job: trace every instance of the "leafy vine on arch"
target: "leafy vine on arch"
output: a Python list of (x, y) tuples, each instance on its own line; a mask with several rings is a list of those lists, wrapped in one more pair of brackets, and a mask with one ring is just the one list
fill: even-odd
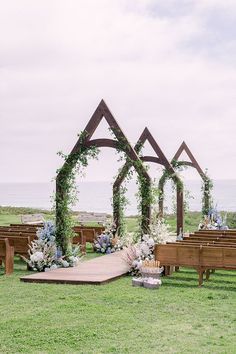
[[(71, 200), (71, 193), (73, 190), (73, 184), (75, 180), (76, 168), (77, 163), (81, 166), (86, 167), (88, 163), (88, 159), (91, 158), (97, 157), (99, 147), (108, 147), (116, 149), (123, 149), (123, 151), (131, 161), (138, 174), (145, 180), (147, 189), (151, 189), (151, 182), (148, 174), (137, 154), (130, 144), (103, 99), (95, 111), (77, 142), (69, 155), (65, 157), (65, 161), (63, 165), (58, 171), (56, 179), (56, 240), (64, 255), (69, 253), (70, 247), (71, 229), (70, 212), (69, 207)], [(103, 118), (105, 118), (116, 139), (95, 139), (91, 140), (92, 136)], [(150, 217), (150, 206), (145, 204), (143, 200), (143, 220), (145, 221), (142, 226), (146, 229), (148, 226), (148, 221)], [(113, 217), (117, 227), (119, 226), (119, 212)]]
[[(182, 182), (176, 174), (173, 168), (167, 159), (150, 132), (147, 127), (146, 127), (135, 145), (134, 149), (140, 158), (143, 162), (153, 162), (164, 166), (166, 170), (169, 174), (173, 180), (177, 187), (177, 194), (176, 196), (177, 200), (177, 233), (183, 226), (183, 186)], [(114, 183), (113, 188), (114, 197), (115, 199), (115, 194), (119, 193), (122, 187), (122, 184), (129, 173), (132, 166), (131, 161), (127, 158), (125, 163), (118, 175)], [(152, 193), (147, 193), (146, 188), (145, 181), (142, 180), (142, 176), (138, 176), (139, 186), (139, 191), (138, 195), (141, 203), (139, 208), (142, 212), (142, 208), (145, 204), (149, 206), (152, 202)], [(142, 147), (143, 147), (146, 141), (148, 141), (152, 147), (156, 155), (157, 156), (142, 156), (140, 155)], [(118, 200), (116, 207), (121, 209), (121, 201)], [(141, 223), (143, 223), (142, 217), (143, 213), (141, 213)], [(160, 213), (163, 215), (163, 212)], [(145, 203), (142, 202), (145, 201)]]
[[(183, 142), (180, 146), (176, 153), (171, 161), (171, 164), (175, 170), (177, 170), (182, 167), (186, 167), (189, 166), (195, 168), (199, 174), (202, 180), (202, 194), (203, 192), (202, 201), (202, 211), (203, 215), (207, 215), (211, 206), (211, 191), (213, 187), (213, 183), (212, 182), (206, 173), (204, 173), (197, 161), (193, 155), (185, 142)], [(159, 199), (159, 208), (163, 208), (163, 202), (164, 194), (163, 192), (165, 183), (170, 177), (170, 175), (166, 169), (159, 181), (159, 188), (161, 195)], [(185, 151), (191, 161), (179, 161), (180, 155)]]

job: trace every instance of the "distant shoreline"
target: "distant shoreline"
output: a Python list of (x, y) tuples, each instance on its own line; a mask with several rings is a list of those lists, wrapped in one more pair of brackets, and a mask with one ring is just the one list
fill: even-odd
[[(55, 187), (55, 181), (49, 183), (45, 182), (35, 183), (37, 182), (26, 183), (0, 183), (0, 205), (15, 207), (25, 207), (44, 210), (51, 210), (52, 203)], [(81, 181), (78, 185), (78, 203), (71, 209), (85, 211), (103, 212), (112, 213), (112, 183), (103, 181), (95, 182)], [(218, 210), (236, 211), (236, 180), (215, 180), (213, 192), (214, 203)], [(190, 192), (192, 197), (188, 201), (190, 211), (201, 211), (201, 202), (202, 196), (200, 180), (185, 180), (185, 190)], [(127, 186), (127, 191), (126, 195), (130, 203), (127, 206), (125, 214), (130, 216), (138, 214), (137, 205), (137, 197), (136, 199), (137, 187), (135, 181), (131, 181)], [(170, 182), (166, 187), (164, 192), (165, 194), (164, 206), (167, 214), (171, 214), (173, 210), (173, 202), (175, 202), (175, 193), (172, 189)]]

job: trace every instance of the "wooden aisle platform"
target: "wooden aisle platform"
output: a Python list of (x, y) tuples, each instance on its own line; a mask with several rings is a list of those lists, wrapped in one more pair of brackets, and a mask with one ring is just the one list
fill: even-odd
[(45, 283), (75, 284), (91, 284), (96, 285), (105, 284), (120, 277), (128, 272), (128, 267), (126, 263), (123, 258), (124, 251), (120, 251), (112, 254), (106, 255), (86, 261), (79, 263), (78, 267), (68, 268), (62, 268), (46, 272), (42, 272), (34, 273), (31, 275), (21, 277), (20, 280), (24, 282)]

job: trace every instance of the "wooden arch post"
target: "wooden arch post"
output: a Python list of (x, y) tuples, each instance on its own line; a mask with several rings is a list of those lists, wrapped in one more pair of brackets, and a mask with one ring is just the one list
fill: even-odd
[[(156, 155), (157, 156), (140, 156), (140, 159), (144, 162), (151, 162), (163, 165), (168, 172), (175, 183), (177, 187), (177, 233), (183, 226), (183, 220), (184, 216), (183, 211), (183, 186), (182, 182), (176, 174), (173, 168), (167, 159), (159, 146), (146, 126), (134, 148), (134, 149), (138, 155), (146, 141), (148, 141), (152, 147)], [(129, 160), (127, 160), (116, 179), (113, 186), (113, 195), (119, 193), (121, 186), (129, 171), (132, 166)], [(161, 216), (163, 216), (163, 202), (161, 212)], [(114, 209), (113, 213), (116, 214), (116, 212)]]
[[(189, 166), (195, 168), (199, 174), (203, 181), (204, 185), (204, 210), (209, 211), (210, 206), (209, 185), (210, 180), (207, 176), (203, 171), (195, 158), (185, 142), (182, 142), (182, 143), (171, 161), (171, 164), (174, 169), (175, 167), (175, 163), (178, 162), (178, 166)], [(159, 182), (159, 189), (161, 194), (163, 193), (164, 187), (166, 181), (166, 177), (165, 173), (164, 173)], [(186, 160), (179, 161), (181, 154), (185, 151), (188, 156), (190, 160), (191, 161), (184, 161)], [(159, 198), (159, 209), (160, 207), (163, 211), (163, 199)]]
[[(63, 182), (68, 180), (71, 172), (75, 167), (78, 160), (78, 155), (84, 148), (93, 147), (108, 147), (116, 149), (122, 149), (125, 153), (140, 176), (145, 179), (150, 191), (151, 187), (151, 180), (142, 162), (124, 134), (105, 102), (102, 99), (101, 101), (85, 128), (84, 131), (86, 136), (80, 136), (74, 147), (59, 172), (56, 178), (56, 239), (64, 254), (65, 254), (68, 248), (70, 240), (63, 233), (66, 228), (66, 222), (67, 224), (66, 216), (61, 211), (60, 204), (65, 202), (68, 197), (68, 192), (63, 189)], [(92, 136), (103, 118), (105, 118), (113, 133), (116, 139), (103, 139), (105, 138), (91, 140)], [(148, 228), (150, 216), (150, 207), (143, 205), (142, 212), (146, 223), (144, 223), (143, 227)], [(117, 224), (117, 214), (114, 219)]]

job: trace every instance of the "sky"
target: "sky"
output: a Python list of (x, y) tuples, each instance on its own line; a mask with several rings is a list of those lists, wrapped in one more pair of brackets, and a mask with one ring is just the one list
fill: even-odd
[[(235, 145), (236, 125), (236, 2), (232, 0), (98, 0), (9, 0), (1, 1), (0, 24), (0, 162), (1, 169), (0, 182), (50, 182), (63, 161), (56, 155), (59, 150), (69, 154), (77, 140), (77, 134), (82, 131), (102, 98), (107, 104), (130, 141), (134, 145), (146, 125), (169, 160), (173, 157), (181, 142), (185, 141), (203, 169), (207, 168), (211, 179), (236, 179), (236, 149)], [(103, 148), (99, 161), (91, 162), (86, 175), (87, 180), (111, 180), (121, 163), (114, 152)], [(103, 121), (95, 136), (107, 137), (106, 125)], [(197, 172), (191, 171), (188, 178), (198, 178)]]

